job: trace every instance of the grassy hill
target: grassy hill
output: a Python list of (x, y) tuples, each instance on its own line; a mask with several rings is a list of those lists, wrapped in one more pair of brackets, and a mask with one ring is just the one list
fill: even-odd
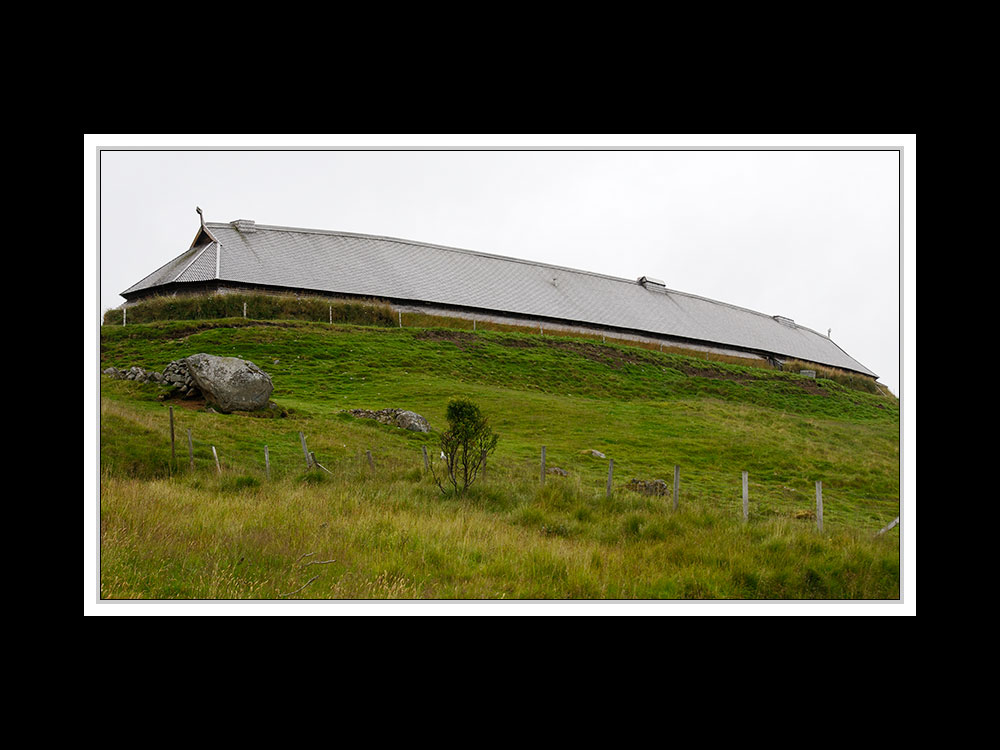
[[(899, 401), (828, 380), (590, 340), (508, 332), (234, 319), (102, 326), (101, 367), (161, 369), (172, 360), (200, 352), (249, 358), (272, 376), (277, 410), (266, 416), (212, 413), (202, 403), (164, 400), (161, 387), (101, 377), (101, 595), (106, 598), (550, 598), (895, 599), (899, 597), (899, 529), (876, 538), (873, 534), (899, 514)], [(449, 399), (460, 396), (476, 401), (502, 438), (487, 470), (465, 498), (443, 496), (423, 465), (422, 446), (433, 456)], [(413, 433), (351, 417), (344, 409), (412, 409), (430, 420), (434, 433)], [(672, 480), (675, 465), (680, 466), (681, 490), (676, 512), (670, 498), (641, 495), (626, 488), (631, 478)], [(539, 455), (544, 444), (548, 463), (569, 473), (539, 481)], [(815, 527), (815, 481), (823, 481), (824, 532)], [(750, 518), (742, 521), (741, 471), (749, 471)], [(306, 471), (299, 431), (324, 468)], [(605, 497), (609, 461), (592, 456), (593, 449), (614, 460), (613, 493)], [(171, 461), (169, 407), (174, 411), (177, 458)], [(187, 430), (191, 430), (195, 468), (188, 467)], [(271, 479), (265, 477), (264, 445), (271, 461)], [(212, 446), (223, 467), (217, 474)]]

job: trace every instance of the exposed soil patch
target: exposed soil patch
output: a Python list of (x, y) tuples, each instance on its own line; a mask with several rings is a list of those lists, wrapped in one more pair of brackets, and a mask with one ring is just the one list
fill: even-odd
[(652, 364), (659, 365), (663, 364), (652, 356), (646, 355), (643, 350), (625, 351), (602, 345), (572, 341), (549, 340), (544, 343), (550, 347), (574, 353), (596, 362), (606, 365), (614, 369), (620, 369), (626, 364)]
[(175, 398), (165, 397), (160, 400), (169, 405), (175, 405), (179, 408), (186, 409), (192, 411), (202, 411), (207, 407), (207, 403), (203, 397), (199, 397), (191, 399)]
[(463, 351), (483, 345), (481, 341), (474, 333), (462, 331), (440, 330), (425, 330), (417, 333), (416, 338), (421, 340), (438, 341), (446, 341), (454, 344)]
[(829, 392), (814, 381), (808, 379), (801, 381), (794, 381), (794, 384), (813, 395), (817, 395), (826, 397), (830, 396)]
[(728, 380), (742, 384), (745, 384), (753, 380), (762, 379), (740, 374), (727, 372), (706, 368), (700, 368), (688, 365), (679, 365), (678, 368), (686, 375), (694, 377), (699, 377)]

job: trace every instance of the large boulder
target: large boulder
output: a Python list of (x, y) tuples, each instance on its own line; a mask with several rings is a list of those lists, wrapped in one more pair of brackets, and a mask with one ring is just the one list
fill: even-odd
[(202, 353), (185, 358), (184, 363), (193, 383), (206, 399), (223, 412), (242, 411), (250, 411), (266, 408), (274, 388), (270, 377), (254, 363), (234, 357), (223, 357)]

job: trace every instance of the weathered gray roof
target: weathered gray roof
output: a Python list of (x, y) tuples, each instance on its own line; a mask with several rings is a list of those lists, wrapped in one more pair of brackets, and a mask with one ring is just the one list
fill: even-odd
[(207, 223), (188, 251), (122, 293), (126, 296), (161, 285), (211, 280), (465, 307), (646, 332), (792, 357), (875, 376), (825, 336), (788, 320), (665, 288), (651, 279), (645, 286), (636, 281), (478, 252), (379, 236), (243, 223)]

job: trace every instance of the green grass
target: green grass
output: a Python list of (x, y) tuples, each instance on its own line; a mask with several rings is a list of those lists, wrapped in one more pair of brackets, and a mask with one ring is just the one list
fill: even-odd
[(811, 524), (780, 517), (760, 518), (747, 525), (720, 509), (684, 504), (676, 514), (641, 497), (621, 497), (608, 504), (601, 494), (576, 487), (544, 488), (507, 476), (503, 494), (485, 485), (465, 499), (442, 499), (432, 483), (404, 475), (374, 479), (356, 475), (309, 482), (301, 478), (266, 483), (255, 477), (220, 479), (210, 476), (138, 481), (104, 476), (102, 484), (102, 595), (107, 598), (275, 598), (294, 591), (319, 574), (296, 598), (548, 599), (767, 598), (896, 598), (899, 573), (894, 541), (842, 529), (820, 538)]
[[(899, 513), (899, 403), (892, 398), (860, 391), (830, 380), (574, 338), (491, 331), (357, 326), (240, 319), (102, 327), (101, 366), (163, 368), (169, 361), (201, 351), (250, 359), (271, 374), (284, 419), (215, 414), (189, 402), (168, 402), (174, 407), (177, 459), (171, 461), (167, 407), (159, 387), (101, 378), (101, 591), (104, 598), (274, 598), (307, 584), (294, 598), (737, 599), (895, 599), (899, 597), (899, 529), (875, 540), (873, 534)], [(440, 432), (449, 398), (466, 396), (478, 404), (502, 438), (484, 476), (465, 498), (443, 497), (423, 468), (422, 445), (434, 456), (435, 438), (345, 416), (343, 409), (398, 407), (419, 412)], [(648, 498), (623, 489), (631, 477), (672, 481), (674, 464), (681, 466), (680, 508), (673, 512), (670, 498)], [(539, 485), (537, 461), (545, 444), (548, 464), (570, 472)], [(813, 517), (815, 480), (823, 480), (825, 531), (819, 534)], [(298, 431), (330, 473), (305, 470)], [(750, 472), (750, 521), (742, 522), (740, 473)], [(593, 448), (615, 460), (614, 492), (605, 498), (608, 462), (583, 453)], [(188, 469), (186, 430), (191, 429), (196, 469)], [(270, 449), (271, 481), (264, 478), (263, 445)], [(224, 470), (218, 477), (210, 449), (215, 445)], [(364, 458), (367, 449), (375, 456), (374, 475)]]

